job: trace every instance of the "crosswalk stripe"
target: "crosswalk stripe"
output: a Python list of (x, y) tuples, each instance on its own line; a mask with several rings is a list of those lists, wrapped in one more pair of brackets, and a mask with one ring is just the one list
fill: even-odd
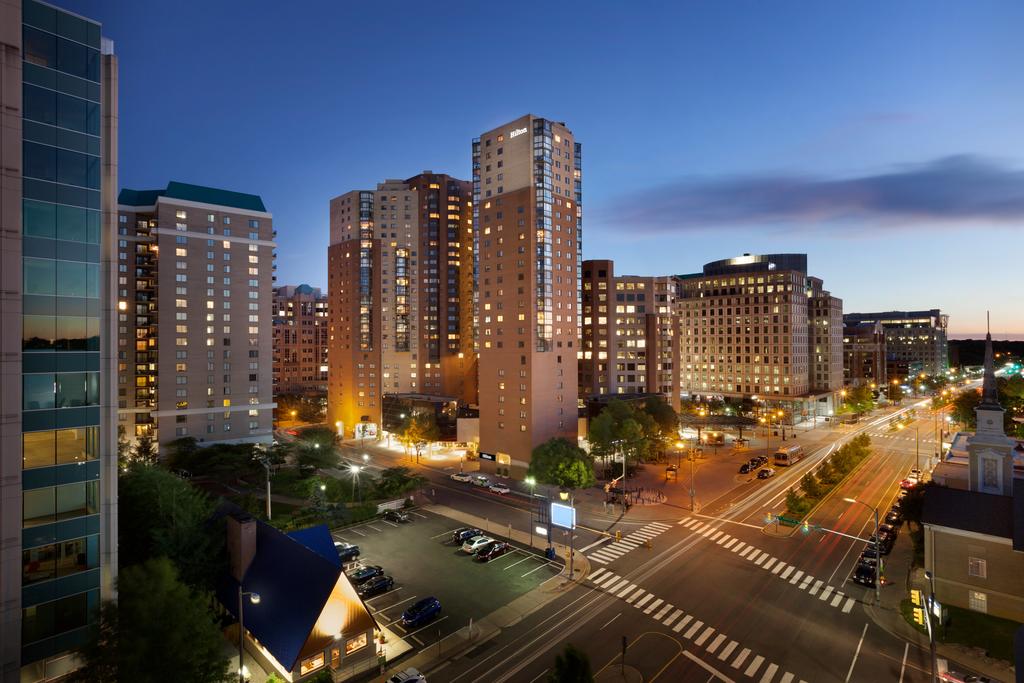
[(652, 617), (656, 620), (660, 621), (665, 614), (672, 610), (673, 604), (667, 603)]
[(776, 558), (772, 557), (763, 565), (762, 569), (769, 570), (772, 566), (776, 564), (777, 560)]
[(673, 627), (673, 631), (678, 633), (680, 631), (692, 620), (692, 615), (686, 615)]
[(644, 609), (644, 614), (649, 614), (661, 604), (664, 602), (660, 598), (650, 603), (646, 609)]
[(648, 594), (635, 603), (633, 607), (639, 608), (649, 601), (654, 597), (652, 593), (648, 593)]
[(684, 524), (685, 528), (690, 528), (694, 525), (699, 523), (698, 519), (694, 519), (690, 518), (690, 519), (686, 520)]
[(708, 529), (704, 531), (701, 535), (706, 538), (712, 534), (716, 530), (712, 527), (709, 527)]
[(715, 534), (711, 536), (709, 540), (715, 540), (720, 536), (724, 535), (724, 531), (718, 530)]
[(785, 672), (781, 679), (779, 683), (790, 683), (796, 677), (790, 672)]
[(850, 613), (856, 601), (852, 598), (848, 598), (842, 609), (842, 613)]
[(789, 581), (790, 583), (795, 585), (804, 575), (803, 570), (797, 570), (793, 577)]
[(789, 576), (795, 570), (794, 566), (790, 565), (780, 576), (781, 579), (786, 580)]
[(589, 577), (591, 581), (596, 582), (599, 577), (603, 574), (607, 572), (607, 570), (603, 568), (599, 568), (592, 573)]
[(727, 541), (732, 537), (728, 534), (724, 534), (715, 542), (719, 545), (721, 545)]
[(646, 592), (643, 588), (639, 588), (626, 600), (627, 604), (631, 603), (638, 598), (638, 597)]
[(617, 597), (622, 598), (628, 593), (632, 591), (636, 588), (636, 584), (629, 584), (629, 586), (624, 589), (617, 594)]
[(619, 545), (625, 547), (629, 550), (635, 549), (639, 545), (626, 541), (620, 541), (615, 545)]
[(775, 663), (770, 663), (766, 669), (764, 674), (761, 680), (761, 683), (768, 683), (772, 678), (779, 667)]
[(695, 632), (702, 626), (705, 625), (703, 621), (698, 620), (690, 627), (684, 635), (684, 637), (688, 639), (692, 637)]
[(754, 550), (753, 546), (748, 546), (747, 548), (739, 553), (740, 557), (745, 557), (750, 551)]
[(785, 563), (780, 561), (772, 570), (772, 574), (778, 575), (781, 569), (787, 565)]
[(709, 626), (703, 631), (699, 637), (694, 640), (694, 645), (700, 646), (715, 632), (714, 628)]
[(723, 547), (727, 549), (734, 545), (734, 544), (738, 542), (738, 540), (739, 539), (733, 538), (728, 542), (723, 546)]
[(698, 533), (702, 532), (706, 527), (710, 526), (702, 522), (697, 525), (693, 527), (691, 527), (691, 531)]
[(820, 590), (822, 585), (824, 585), (824, 581), (820, 580), (816, 580), (813, 587), (810, 589), (809, 593), (812, 595), (816, 595), (819, 590)]
[(806, 590), (807, 586), (815, 579), (809, 574), (805, 576), (805, 577), (799, 588), (802, 590)]
[(662, 622), (664, 626), (669, 627), (684, 611), (680, 609), (676, 609), (669, 617)]
[(718, 659), (723, 661), (726, 660), (729, 656), (735, 649), (739, 644), (735, 641), (730, 641), (725, 647), (719, 655)]
[(823, 601), (827, 600), (832, 593), (834, 589), (832, 585), (827, 585), (824, 591), (820, 594), (819, 599)]
[(600, 583), (600, 588), (606, 588), (617, 581), (620, 577), (614, 574), (611, 574), (609, 579)]
[(648, 526), (650, 526), (663, 530), (663, 531), (669, 529), (670, 527), (669, 525), (659, 522), (653, 522)]
[[(766, 552), (761, 555), (757, 561), (755, 561), (755, 565), (759, 566), (763, 564), (765, 560), (769, 558), (768, 552), (767, 554)], [(773, 560), (774, 562), (774, 558), (770, 558)]]
[(719, 633), (708, 647), (707, 649), (710, 654), (714, 654), (717, 650), (720, 645), (728, 638), (723, 634)]
[(680, 519), (677, 523), (677, 525), (682, 525), (689, 521), (692, 521), (692, 519), (688, 517)]
[(739, 551), (747, 545), (744, 542), (740, 541), (736, 546), (731, 549), (731, 551), (735, 553)]
[(610, 593), (618, 590), (628, 583), (628, 579), (622, 579), (616, 582), (611, 586), (605, 588)]
[(744, 673), (747, 676), (751, 678), (758, 669), (764, 660), (764, 657), (760, 655), (756, 655)]
[(593, 556), (588, 556), (589, 560), (597, 562), (599, 564), (607, 564), (607, 562)]
[(738, 669), (744, 663), (746, 659), (749, 655), (751, 651), (749, 648), (743, 648), (739, 654), (736, 658), (731, 664), (732, 668)]
[(837, 607), (842, 601), (845, 596), (842, 592), (837, 591), (833, 599), (830, 604), (831, 607)]

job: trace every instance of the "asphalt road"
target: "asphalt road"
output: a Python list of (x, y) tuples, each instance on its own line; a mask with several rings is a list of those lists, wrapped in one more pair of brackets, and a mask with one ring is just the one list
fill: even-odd
[[(652, 549), (638, 544), (603, 564), (593, 563), (587, 585), (568, 594), (503, 634), (483, 651), (436, 668), (445, 681), (489, 680), (530, 682), (542, 679), (565, 642), (573, 642), (589, 654), (594, 669), (610, 674), (621, 662), (622, 638), (627, 642), (626, 664), (639, 670), (645, 681), (747, 680), (789, 683), (793, 681), (926, 681), (930, 665), (928, 654), (887, 633), (868, 618), (863, 606), (872, 599), (870, 592), (845, 580), (863, 543), (822, 532), (779, 539), (762, 530), (764, 513), (774, 507), (792, 484), (831, 450), (825, 446), (769, 481), (746, 485), (704, 508), (709, 515), (692, 515), (682, 510), (664, 530), (651, 527)], [(884, 438), (885, 428), (869, 422), (842, 436), (873, 432), (874, 455), (813, 517), (814, 523), (867, 537), (868, 509), (841, 501), (847, 495), (887, 509), (898, 482), (914, 463), (914, 443), (905, 430), (899, 439)], [(586, 551), (588, 555), (601, 551), (599, 546)]]

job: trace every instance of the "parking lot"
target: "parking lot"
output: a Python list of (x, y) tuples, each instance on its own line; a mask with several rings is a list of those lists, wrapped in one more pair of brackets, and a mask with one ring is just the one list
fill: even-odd
[[(380, 565), (386, 574), (394, 578), (394, 587), (386, 593), (367, 599), (366, 603), (380, 624), (401, 635), (415, 650), (427, 646), (469, 624), (470, 619), (478, 620), (523, 594), (554, 578), (563, 565), (548, 561), (542, 556), (519, 547), (486, 563), (477, 562), (451, 542), (451, 532), (463, 526), (454, 520), (430, 512), (410, 511), (410, 523), (402, 524), (380, 519), (333, 532), (334, 539), (358, 545), (360, 549), (359, 562), (365, 565)], [(442, 604), (442, 613), (427, 624), (407, 630), (401, 623), (402, 612), (413, 603), (430, 596), (436, 597)], [(506, 540), (497, 532), (487, 534), (498, 540)]]

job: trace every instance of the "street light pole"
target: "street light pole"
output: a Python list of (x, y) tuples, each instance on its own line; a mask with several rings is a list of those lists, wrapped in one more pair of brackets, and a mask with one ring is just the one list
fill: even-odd
[(879, 514), (877, 508), (857, 499), (847, 497), (843, 499), (846, 502), (859, 504), (867, 508), (872, 511), (874, 518), (874, 545), (876, 557), (878, 563), (875, 580), (875, 592), (876, 604), (880, 605), (880, 584), (883, 570), (882, 557), (880, 550), (879, 525)]
[(241, 583), (239, 583), (238, 592), (239, 645), (239, 670), (238, 668), (239, 683), (245, 683), (243, 659), (244, 655), (244, 602), (243, 597), (249, 596), (251, 603), (257, 606), (260, 602), (260, 595), (256, 592), (244, 592)]
[(531, 488), (530, 505), (530, 514), (531, 518), (530, 523), (530, 547), (533, 548), (534, 520), (534, 515), (535, 497), (534, 493), (535, 489), (536, 479), (531, 476), (525, 477), (525, 483)]
[(925, 574), (929, 582), (930, 592), (929, 598), (927, 602), (927, 620), (932, 668), (932, 681), (938, 681), (937, 672), (937, 655), (934, 634), (934, 630), (932, 626), (932, 611), (935, 603), (934, 574), (930, 571), (926, 571)]
[(690, 488), (689, 492), (690, 496), (690, 506), (691, 512), (695, 512), (695, 499), (694, 476), (694, 467), (695, 453), (691, 453), (689, 458), (690, 468)]

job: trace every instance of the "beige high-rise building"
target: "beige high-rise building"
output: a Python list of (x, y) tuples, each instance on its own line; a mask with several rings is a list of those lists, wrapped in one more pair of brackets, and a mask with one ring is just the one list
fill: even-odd
[(269, 442), (272, 438), (272, 301), (275, 237), (271, 217), (259, 196), (175, 182), (163, 190), (122, 190), (119, 197), (118, 280), (118, 420), (129, 440), (148, 435), (162, 444), (186, 435), (202, 442)]
[(479, 358), (480, 454), (482, 471), (523, 478), (534, 447), (554, 436), (577, 440), (577, 353), (579, 341), (580, 271), (582, 244), (582, 150), (566, 125), (529, 114), (486, 132), (473, 141), (473, 167), (477, 285), (476, 318)]
[(821, 289), (822, 280), (808, 277), (806, 254), (747, 255), (706, 264), (701, 273), (677, 277), (680, 300), (681, 392), (690, 397), (720, 397), (726, 399), (758, 398), (786, 412), (786, 420), (791, 423), (826, 415), (835, 408), (835, 394), (842, 388), (842, 334), (841, 301)]
[(290, 285), (274, 288), (273, 320), (273, 388), (275, 397), (283, 393), (292, 393), (312, 396), (325, 394), (327, 386), (328, 323), (327, 298), (320, 289), (304, 284), (298, 286)]
[(382, 398), (383, 394), (412, 393), (456, 398), (468, 403), (476, 403), (475, 358), (472, 343), (472, 211), (469, 182), (426, 171), (408, 180), (386, 180), (374, 190), (355, 190), (331, 199), (328, 262), (329, 351), (328, 420), (346, 436), (375, 437), (381, 425)]
[(616, 276), (612, 260), (585, 260), (582, 267), (582, 343), (577, 355), (579, 360), (579, 393), (581, 398), (598, 395), (615, 394), (660, 393), (675, 407), (679, 408), (678, 316), (676, 308), (676, 282), (672, 276)]

